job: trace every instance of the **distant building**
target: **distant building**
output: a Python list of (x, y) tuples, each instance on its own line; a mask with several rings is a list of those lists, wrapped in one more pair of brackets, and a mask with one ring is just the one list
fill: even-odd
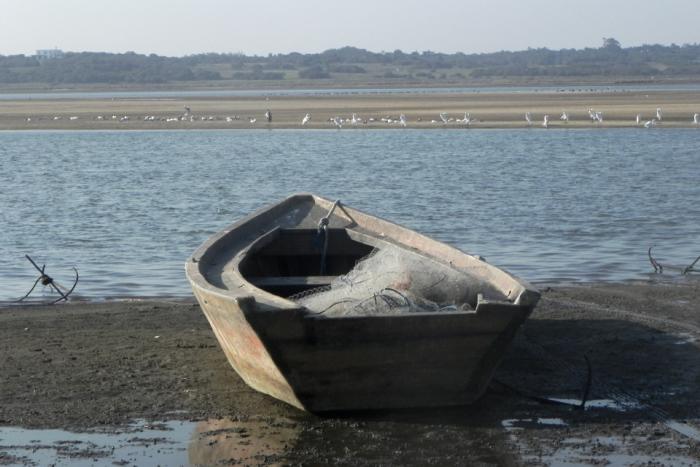
[(40, 59), (52, 59), (61, 58), (64, 56), (64, 52), (60, 49), (55, 48), (53, 49), (45, 49), (36, 51), (36, 57)]

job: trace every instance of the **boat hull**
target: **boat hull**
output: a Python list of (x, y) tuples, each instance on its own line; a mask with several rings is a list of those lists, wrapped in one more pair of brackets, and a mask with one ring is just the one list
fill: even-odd
[[(506, 349), (519, 327), (532, 311), (539, 296), (537, 292), (506, 274), (514, 283), (506, 283), (511, 300), (487, 300), (480, 296), (475, 310), (468, 312), (432, 313), (410, 313), (386, 316), (347, 316), (328, 318), (310, 313), (302, 307), (286, 300), (278, 300), (262, 291), (258, 294), (247, 284), (239, 285), (235, 291), (232, 282), (206, 280), (207, 276), (199, 262), (206, 259), (207, 251), (218, 250), (215, 256), (225, 255), (215, 241), (210, 241), (191, 258), (187, 266), (187, 273), (198, 301), (231, 365), (247, 384), (255, 389), (304, 410), (315, 412), (325, 411), (458, 405), (472, 403), (484, 393)], [(246, 256), (246, 248), (237, 247), (222, 270), (236, 265), (236, 257)], [(248, 219), (228, 230), (222, 238), (236, 232)], [(425, 237), (420, 236), (419, 242), (425, 245)], [(496, 273), (496, 279), (505, 280)]]

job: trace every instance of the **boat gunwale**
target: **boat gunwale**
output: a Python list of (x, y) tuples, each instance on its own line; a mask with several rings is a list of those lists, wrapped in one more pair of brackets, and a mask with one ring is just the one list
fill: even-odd
[[(240, 301), (253, 299), (257, 304), (266, 305), (274, 309), (306, 311), (304, 307), (288, 299), (254, 286), (239, 270), (241, 261), (263, 238), (280, 230), (281, 226), (275, 226), (245, 245), (232, 255), (234, 279), (242, 284), (244, 291), (220, 288), (209, 281), (202, 272), (200, 261), (212, 247), (236, 230), (246, 225), (256, 218), (288, 204), (298, 204), (308, 200), (318, 207), (329, 209), (334, 202), (310, 193), (295, 193), (276, 203), (265, 206), (245, 216), (212, 235), (188, 258), (185, 269), (186, 275), (192, 286), (206, 293), (228, 300)], [(511, 300), (481, 300), (476, 305), (493, 303), (512, 306), (516, 308), (533, 308), (540, 295), (539, 291), (526, 281), (469, 253), (377, 216), (371, 215), (345, 205), (340, 205), (336, 213), (360, 228), (351, 214), (357, 214), (373, 219), (378, 223), (400, 233), (415, 235), (419, 239), (431, 245), (437, 245), (450, 254), (467, 257), (471, 260), (478, 261), (492, 274), (498, 275), (509, 280), (521, 290)], [(375, 237), (365, 232), (346, 227), (348, 232), (370, 237), (380, 242), (395, 243), (401, 247), (412, 250), (429, 259), (451, 265), (451, 261), (447, 261), (433, 254), (415, 248), (399, 241), (389, 242), (392, 236), (377, 232)], [(417, 313), (391, 315), (392, 318), (446, 315), (456, 316), (463, 315), (478, 315), (478, 311), (421, 312)], [(332, 319), (351, 319), (374, 318), (383, 316), (343, 316)], [(319, 319), (324, 317), (318, 314), (304, 313), (305, 318)], [(524, 296), (526, 303), (520, 303)]]

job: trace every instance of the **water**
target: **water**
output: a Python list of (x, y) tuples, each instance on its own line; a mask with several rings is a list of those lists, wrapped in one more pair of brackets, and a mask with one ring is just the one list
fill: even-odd
[(110, 429), (96, 429), (80, 432), (73, 432), (57, 429), (28, 429), (16, 427), (0, 427), (0, 460), (12, 465), (95, 466), (127, 465), (132, 466), (237, 465), (257, 465), (261, 459), (283, 456), (298, 436), (297, 424), (285, 419), (272, 422), (253, 419), (245, 421), (226, 419), (210, 419), (197, 422), (179, 421), (149, 422), (138, 420), (125, 427)]
[(0, 301), (18, 298), (27, 291), (37, 276), (23, 255), (29, 254), (58, 281), (69, 285), (76, 265), (82, 276), (76, 292), (87, 298), (122, 296), (191, 296), (182, 268), (185, 260), (208, 236), (255, 209), (298, 191), (313, 191), (399, 223), (468, 251), (533, 282), (616, 281), (647, 278), (651, 270), (645, 251), (653, 244), (659, 262), (688, 265), (700, 252), (700, 130), (672, 130), (602, 129), (549, 131), (543, 130), (358, 130), (86, 131), (2, 132), (0, 140)]
[(49, 100), (72, 99), (172, 99), (226, 97), (271, 97), (294, 96), (301, 97), (324, 96), (346, 96), (384, 94), (428, 94), (449, 93), (462, 94), (485, 93), (510, 94), (519, 93), (599, 93), (622, 92), (661, 92), (680, 91), (693, 92), (700, 91), (700, 83), (686, 83), (682, 84), (646, 84), (600, 85), (520, 86), (424, 87), (340, 88), (276, 89), (212, 89), (165, 91), (74, 91), (20, 92), (0, 93), (0, 100)]

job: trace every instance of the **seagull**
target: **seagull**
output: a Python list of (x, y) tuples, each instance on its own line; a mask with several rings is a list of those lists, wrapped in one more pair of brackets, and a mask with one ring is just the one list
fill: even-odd
[(310, 121), (311, 117), (309, 113), (306, 113), (306, 114), (302, 120), (302, 121), (301, 125), (303, 126), (307, 124)]
[[(407, 125), (407, 120), (405, 115), (403, 114), (401, 114), (399, 118), (400, 124), (404, 127), (408, 126)], [(697, 118), (697, 113), (696, 116)]]
[(342, 128), (342, 118), (341, 120), (338, 116), (332, 118), (332, 121), (339, 129)]
[(189, 116), (191, 114), (191, 110), (190, 107), (186, 106), (184, 106), (185, 113), (184, 114), (185, 117)]
[(659, 106), (656, 110), (656, 119), (657, 121), (661, 121), (662, 119), (662, 110)]
[(693, 123), (696, 125), (700, 125), (700, 113), (695, 113), (693, 117)]
[(444, 112), (439, 114), (441, 121), (442, 119), (443, 124), (447, 124), (448, 123), (448, 119), (445, 113)]
[(525, 119), (527, 122), (528, 126), (531, 126), (532, 124), (532, 117), (530, 112), (526, 112), (525, 115)]
[(644, 127), (646, 128), (650, 128), (656, 125), (657, 120), (654, 117), (653, 119), (648, 121), (644, 123)]
[(636, 116), (636, 123), (638, 126), (641, 122), (641, 116), (642, 115), (638, 114)]
[(351, 123), (352, 125), (356, 125), (362, 121), (356, 117), (358, 116), (354, 113), (352, 114)]
[(560, 120), (564, 121), (566, 123), (570, 122), (569, 121), (569, 117), (566, 111), (562, 111), (562, 113), (560, 117)]
[(249, 120), (250, 124), (255, 124), (257, 120), (258, 119), (254, 117), (250, 117)]
[(271, 123), (272, 121), (272, 115), (270, 111), (271, 110), (267, 110), (264, 115), (268, 123)]
[(544, 115), (542, 126), (545, 128), (548, 128), (549, 119), (549, 115)]

